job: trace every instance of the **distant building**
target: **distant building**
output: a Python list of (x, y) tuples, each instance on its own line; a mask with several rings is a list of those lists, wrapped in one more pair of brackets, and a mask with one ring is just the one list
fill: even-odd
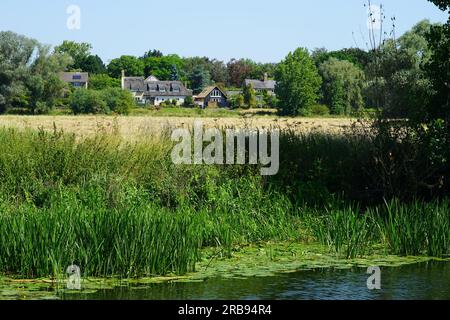
[(252, 84), (254, 89), (257, 94), (258, 95), (262, 95), (265, 91), (269, 93), (270, 94), (275, 95), (275, 91), (276, 81), (268, 79), (268, 75), (266, 73), (263, 80), (246, 79), (245, 82), (245, 86)]
[(227, 96), (219, 87), (215, 86), (209, 86), (204, 89), (198, 96), (194, 96), (194, 100), (195, 104), (202, 108), (213, 107), (228, 107), (228, 100)]
[(87, 89), (88, 87), (89, 76), (88, 73), (84, 72), (63, 72), (59, 73), (59, 78), (63, 81), (71, 85), (76, 88), (83, 88)]
[(187, 97), (192, 95), (192, 91), (187, 89), (181, 81), (161, 81), (154, 76), (150, 76), (146, 79), (143, 77), (125, 77), (124, 71), (122, 72), (121, 85), (123, 90), (129, 90), (133, 95), (136, 101), (137, 102), (143, 104), (150, 104), (158, 106), (167, 101), (173, 102), (175, 101), (177, 105), (182, 105)]

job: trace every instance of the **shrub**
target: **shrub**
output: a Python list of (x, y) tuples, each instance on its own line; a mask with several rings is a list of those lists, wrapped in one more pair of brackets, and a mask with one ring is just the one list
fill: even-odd
[(317, 104), (310, 107), (310, 114), (312, 115), (321, 116), (325, 116), (330, 114), (330, 109), (325, 105)]
[(183, 106), (189, 108), (191, 108), (195, 106), (195, 104), (192, 96), (187, 96), (184, 101), (184, 102)]
[(134, 101), (133, 97), (129, 91), (123, 90), (119, 88), (110, 88), (100, 91), (110, 111), (120, 114), (128, 114), (134, 105)]
[(76, 114), (96, 114), (105, 113), (109, 112), (108, 106), (103, 96), (100, 91), (91, 90), (83, 89), (78, 89), (73, 92), (71, 97), (70, 106), (71, 110)]

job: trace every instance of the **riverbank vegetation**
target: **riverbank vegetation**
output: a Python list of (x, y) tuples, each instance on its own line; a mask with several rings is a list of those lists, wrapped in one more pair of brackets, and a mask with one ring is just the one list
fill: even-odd
[[(232, 256), (234, 246), (265, 241), (291, 241), (303, 243), (320, 243), (329, 247), (331, 253), (348, 259), (381, 252), (385, 254), (445, 256), (449, 254), (450, 224), (449, 205), (443, 188), (436, 193), (443, 194), (430, 203), (423, 202), (429, 195), (420, 188), (404, 189), (395, 189), (393, 194), (378, 194), (377, 166), (360, 167), (364, 161), (370, 165), (374, 158), (373, 142), (365, 136), (301, 135), (284, 132), (280, 140), (281, 150), (293, 150), (297, 152), (280, 152), (283, 169), (278, 176), (267, 179), (261, 177), (256, 166), (176, 166), (169, 160), (172, 144), (167, 136), (129, 143), (113, 135), (100, 135), (77, 142), (75, 136), (56, 131), (52, 133), (1, 129), (0, 140), (3, 150), (0, 156), (0, 272), (28, 278), (57, 276), (70, 264), (78, 264), (86, 276), (107, 276), (134, 277), (185, 273), (193, 270), (202, 253), (202, 248), (216, 247), (223, 256)], [(403, 182), (401, 175), (388, 175), (383, 178), (399, 185)]]

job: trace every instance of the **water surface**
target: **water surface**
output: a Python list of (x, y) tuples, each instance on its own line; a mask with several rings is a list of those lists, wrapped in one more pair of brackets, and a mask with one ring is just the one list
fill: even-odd
[(157, 284), (150, 284), (132, 287), (118, 287), (114, 289), (100, 290), (94, 293), (70, 293), (64, 292), (57, 294), (61, 299), (152, 300), (208, 300), (212, 299), (225, 300), (330, 300), (388, 300), (392, 299), (399, 300), (424, 299), (428, 300), (439, 299), (450, 300), (450, 262), (427, 262), (400, 267), (381, 268), (381, 290), (372, 291), (367, 289), (367, 280), (369, 276), (364, 268), (356, 268), (344, 270), (330, 269), (321, 269), (284, 274), (268, 277), (257, 277), (242, 279), (228, 279), (220, 278), (210, 279), (200, 282), (180, 282)]

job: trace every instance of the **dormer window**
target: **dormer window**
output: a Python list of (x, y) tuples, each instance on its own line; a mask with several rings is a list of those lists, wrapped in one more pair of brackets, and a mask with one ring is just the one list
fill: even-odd
[(176, 93), (179, 93), (180, 91), (180, 87), (177, 85), (173, 85), (172, 87), (172, 91)]
[(220, 90), (216, 89), (214, 89), (211, 94), (211, 97), (221, 97), (221, 94)]

